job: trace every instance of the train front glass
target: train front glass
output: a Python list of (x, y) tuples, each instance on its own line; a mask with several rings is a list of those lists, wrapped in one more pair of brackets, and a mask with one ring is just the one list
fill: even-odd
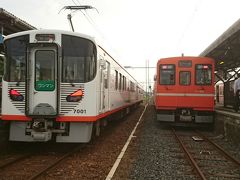
[[(90, 40), (79, 37), (67, 35), (62, 35), (62, 44), (61, 42), (63, 55), (62, 62), (62, 82), (69, 83), (84, 83), (93, 80), (96, 74), (96, 61), (97, 57), (96, 52), (96, 46)], [(29, 42), (29, 35), (24, 35), (18, 37), (12, 38), (5, 41), (6, 57), (7, 61), (6, 65), (6, 69), (4, 79), (10, 82), (25, 82), (26, 70), (27, 49)]]
[(94, 44), (90, 41), (86, 39), (78, 37), (67, 35), (62, 35), (63, 58), (62, 68), (62, 82), (75, 83), (85, 83), (90, 81), (93, 80), (96, 74), (96, 48)]

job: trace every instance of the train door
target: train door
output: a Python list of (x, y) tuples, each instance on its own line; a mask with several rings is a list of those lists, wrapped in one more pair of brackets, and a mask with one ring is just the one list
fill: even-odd
[(53, 46), (49, 47), (31, 47), (28, 49), (29, 55), (28, 53), (27, 80), (27, 97), (26, 104), (27, 102), (26, 111), (27, 115), (39, 116), (44, 115), (57, 115), (58, 110), (57, 105), (57, 66), (57, 47)]
[(108, 111), (109, 109), (109, 84), (110, 80), (109, 82), (110, 72), (110, 63), (108, 62), (106, 62), (106, 69), (104, 71), (104, 97), (105, 111)]
[(219, 103), (220, 102), (219, 97), (220, 90), (218, 89), (220, 89), (218, 84), (217, 86), (216, 84), (215, 88), (216, 102), (217, 103)]
[(139, 92), (139, 88), (140, 87), (136, 86), (136, 100), (138, 100)]
[(99, 102), (99, 112), (103, 113), (105, 108), (105, 103), (104, 98), (105, 94), (103, 93), (105, 93), (104, 88), (104, 71), (106, 67), (106, 63), (103, 57), (101, 57), (100, 64), (100, 92), (99, 97), (100, 95)]
[(104, 87), (103, 82), (103, 69), (100, 69), (100, 92), (99, 97), (100, 95), (99, 102), (99, 112), (103, 112), (104, 106), (103, 96), (104, 97), (103, 85)]
[(109, 77), (110, 66), (109, 62), (108, 62), (104, 60), (102, 60), (102, 63), (100, 71), (101, 72), (100, 79), (100, 112), (104, 112), (109, 110)]

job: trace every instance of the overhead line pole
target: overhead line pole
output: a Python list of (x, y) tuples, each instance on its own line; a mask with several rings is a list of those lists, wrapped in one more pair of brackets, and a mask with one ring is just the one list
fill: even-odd
[(146, 82), (145, 93), (146, 102), (147, 100), (147, 88), (148, 84), (147, 79), (147, 59), (146, 61), (146, 76), (145, 74), (146, 78)]

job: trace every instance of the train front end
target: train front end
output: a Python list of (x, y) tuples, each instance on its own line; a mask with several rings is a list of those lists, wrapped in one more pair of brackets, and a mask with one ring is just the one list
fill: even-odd
[[(95, 92), (96, 86), (94, 82), (96, 74), (96, 46), (93, 41), (86, 37), (76, 36), (70, 33), (58, 31), (51, 31), (38, 30), (34, 31), (30, 31), (14, 34), (7, 37), (4, 42), (6, 55), (6, 69), (2, 85), (2, 120), (10, 122), (10, 128), (9, 141), (43, 142), (53, 140), (57, 142), (88, 142), (91, 138), (93, 119), (96, 115), (96, 108), (92, 104), (96, 100), (96, 96)], [(87, 90), (92, 95), (86, 95)]]
[(212, 124), (214, 121), (214, 62), (212, 59), (203, 57), (175, 57), (169, 58), (162, 59), (158, 62), (157, 67), (157, 75), (155, 91), (155, 105), (157, 112), (157, 120), (168, 123), (183, 125), (208, 124)]

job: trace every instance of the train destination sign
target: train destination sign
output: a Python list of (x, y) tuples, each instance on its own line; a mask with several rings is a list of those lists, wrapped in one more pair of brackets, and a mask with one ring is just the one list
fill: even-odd
[(55, 82), (52, 80), (39, 80), (41, 81), (36, 81), (36, 85), (35, 87), (37, 91), (53, 91), (55, 88)]

